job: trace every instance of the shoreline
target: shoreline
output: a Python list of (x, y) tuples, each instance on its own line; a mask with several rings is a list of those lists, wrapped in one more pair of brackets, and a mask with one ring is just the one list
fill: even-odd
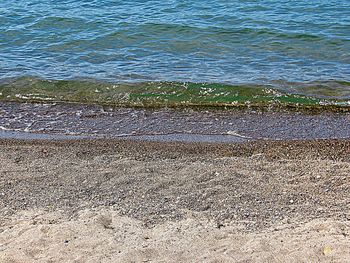
[(139, 108), (106, 108), (96, 105), (46, 104), (11, 103), (0, 102), (0, 138), (9, 138), (46, 139), (61, 139), (86, 138), (129, 139), (153, 141), (202, 142), (233, 143), (250, 141), (269, 140), (304, 140), (327, 139), (343, 139), (350, 138), (350, 113), (343, 113), (325, 112), (318, 114), (309, 114), (301, 112), (275, 111), (235, 110), (198, 111), (191, 109), (175, 109), (163, 108), (159, 109)]

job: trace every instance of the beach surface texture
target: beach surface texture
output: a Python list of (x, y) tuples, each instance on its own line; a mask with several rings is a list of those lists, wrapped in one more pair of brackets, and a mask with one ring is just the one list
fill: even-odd
[(283, 141), (263, 141), (228, 144), (129, 141), (117, 140), (25, 141), (8, 139), (0, 141), (0, 262), (348, 262), (350, 258), (350, 204), (349, 200), (350, 142), (345, 140)]

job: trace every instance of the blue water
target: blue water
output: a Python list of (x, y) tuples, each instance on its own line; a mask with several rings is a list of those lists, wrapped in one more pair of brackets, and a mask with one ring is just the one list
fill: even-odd
[(51, 1), (47, 0), (0, 0), (0, 79), (15, 78), (26, 76), (57, 80), (90, 79), (111, 82), (178, 81), (202, 83), (255, 84), (283, 83), (282, 89), (288, 86), (289, 82), (307, 83), (311, 81), (350, 81), (350, 0), (286, 1), (277, 0), (253, 1), (223, 1), (219, 0), (205, 1), (200, 0), (184, 1), (123, 1), (101, 0), (96, 1), (78, 0)]

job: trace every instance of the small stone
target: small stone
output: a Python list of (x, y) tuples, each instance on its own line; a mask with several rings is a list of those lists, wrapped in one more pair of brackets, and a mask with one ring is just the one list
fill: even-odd
[(289, 201), (292, 205), (294, 202), (294, 200), (292, 199)]
[(224, 227), (224, 224), (220, 222), (217, 222), (217, 223), (216, 227), (220, 229), (220, 228)]
[(330, 254), (331, 254), (332, 250), (333, 249), (329, 246), (325, 246), (323, 249), (323, 254), (326, 256)]

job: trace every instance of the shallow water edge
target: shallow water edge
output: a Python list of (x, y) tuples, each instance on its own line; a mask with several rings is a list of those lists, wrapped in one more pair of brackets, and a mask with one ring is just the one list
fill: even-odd
[(345, 139), (350, 138), (350, 113), (323, 112), (318, 114), (312, 114), (300, 112), (280, 111), (232, 110), (196, 110), (189, 108), (180, 109), (164, 108), (149, 108), (103, 107), (98, 105), (53, 103), (43, 104), (4, 102), (0, 102), (0, 138), (37, 139), (97, 139), (101, 138), (114, 139), (124, 139), (154, 141), (206, 142), (223, 143), (232, 143), (262, 140), (305, 140), (328, 139)]

